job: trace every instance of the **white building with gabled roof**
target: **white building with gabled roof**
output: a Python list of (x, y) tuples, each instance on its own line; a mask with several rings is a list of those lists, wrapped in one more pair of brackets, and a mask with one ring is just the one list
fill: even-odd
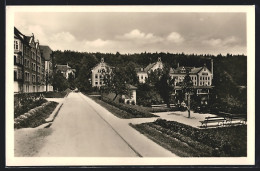
[(136, 68), (137, 76), (140, 83), (145, 83), (146, 79), (148, 78), (148, 74), (152, 71), (156, 70), (157, 69), (163, 69), (164, 66), (161, 60), (161, 57), (158, 57), (158, 61), (150, 64), (148, 66), (144, 68)]
[(92, 71), (91, 81), (92, 87), (100, 87), (104, 85), (104, 75), (108, 72), (109, 72), (108, 70), (112, 69), (112, 67), (106, 63), (104, 62), (104, 58), (101, 58), (101, 62), (96, 65), (96, 66), (92, 68), (91, 73)]

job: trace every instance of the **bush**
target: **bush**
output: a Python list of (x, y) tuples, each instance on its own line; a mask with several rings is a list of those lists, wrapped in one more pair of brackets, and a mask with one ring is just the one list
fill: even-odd
[(141, 109), (141, 107), (134, 105), (127, 105), (122, 103), (118, 103), (109, 99), (110, 98), (103, 97), (102, 100), (103, 101), (122, 110), (127, 112), (131, 114), (135, 117), (157, 117), (144, 109)]
[(14, 112), (14, 116), (15, 118), (29, 111), (29, 110), (41, 105), (42, 104), (46, 102), (47, 102), (47, 100), (43, 98), (42, 94), (40, 93), (26, 93), (22, 94), (15, 95), (15, 101)]
[[(157, 119), (153, 124), (157, 125), (157, 129), (163, 133), (167, 133), (172, 136), (182, 141), (195, 148), (206, 151), (208, 151), (210, 156), (246, 156), (247, 152), (247, 132), (246, 125), (230, 127), (219, 128), (211, 129), (199, 129), (173, 121), (168, 121), (161, 119)], [(198, 146), (197, 142), (201, 143)], [(207, 150), (206, 149), (207, 146)]]

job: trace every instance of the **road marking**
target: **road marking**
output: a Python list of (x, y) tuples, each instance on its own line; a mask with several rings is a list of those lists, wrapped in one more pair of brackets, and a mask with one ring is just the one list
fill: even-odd
[[(137, 155), (137, 156), (142, 157), (144, 157), (134, 149), (121, 135), (115, 130), (111, 124), (104, 119), (94, 107), (87, 103), (98, 115), (101, 119), (107, 123), (112, 129), (112, 131), (113, 129), (115, 133), (127, 144)], [(88, 101), (86, 99), (81, 96), (82, 95), (84, 96), (86, 96), (81, 93), (80, 94), (82, 94), (80, 96), (83, 100)]]

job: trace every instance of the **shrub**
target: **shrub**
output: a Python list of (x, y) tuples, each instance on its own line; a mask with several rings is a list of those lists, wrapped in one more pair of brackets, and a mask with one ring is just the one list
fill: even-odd
[(136, 117), (149, 117), (153, 116), (156, 117), (156, 116), (145, 110), (142, 110), (139, 106), (131, 105), (127, 105), (122, 103), (118, 103), (109, 99), (110, 98), (103, 97), (102, 100), (103, 101), (122, 110), (127, 112), (131, 114)]
[[(163, 132), (170, 133), (170, 135), (186, 143), (195, 148), (204, 149), (202, 148), (211, 147), (207, 149), (210, 155), (215, 156), (221, 155), (222, 156), (246, 156), (246, 146), (247, 138), (246, 140), (247, 134), (247, 130), (245, 125), (239, 126), (229, 127), (210, 129), (201, 130), (196, 128), (173, 121), (168, 121), (161, 119), (157, 119), (153, 124), (158, 125), (157, 129)], [(198, 147), (197, 141), (200, 143)], [(189, 137), (188, 139), (184, 137)]]

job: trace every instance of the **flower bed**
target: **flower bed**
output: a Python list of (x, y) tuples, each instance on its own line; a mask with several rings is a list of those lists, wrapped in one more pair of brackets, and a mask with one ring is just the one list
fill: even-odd
[(107, 98), (102, 98), (103, 101), (122, 110), (127, 112), (131, 114), (133, 116), (130, 118), (140, 118), (155, 117), (159, 117), (157, 116), (152, 114), (146, 110), (134, 105), (129, 105), (122, 103), (118, 103), (111, 100)]
[(21, 115), (14, 119), (14, 128), (21, 128), (32, 127), (36, 127), (44, 123), (45, 123), (45, 119), (49, 117), (49, 116), (59, 103), (55, 102), (48, 101), (48, 102), (42, 104), (42, 105), (32, 109), (28, 111), (28, 112)]
[[(247, 155), (247, 127), (244, 125), (230, 127), (226, 127), (210, 129), (199, 129), (189, 126), (173, 121), (169, 121), (158, 119), (152, 123), (146, 123), (132, 126), (149, 137), (159, 144), (170, 150), (178, 155), (186, 157), (206, 157), (210, 156), (215, 157), (219, 156), (224, 157), (241, 157)], [(181, 146), (180, 141), (182, 144)]]

